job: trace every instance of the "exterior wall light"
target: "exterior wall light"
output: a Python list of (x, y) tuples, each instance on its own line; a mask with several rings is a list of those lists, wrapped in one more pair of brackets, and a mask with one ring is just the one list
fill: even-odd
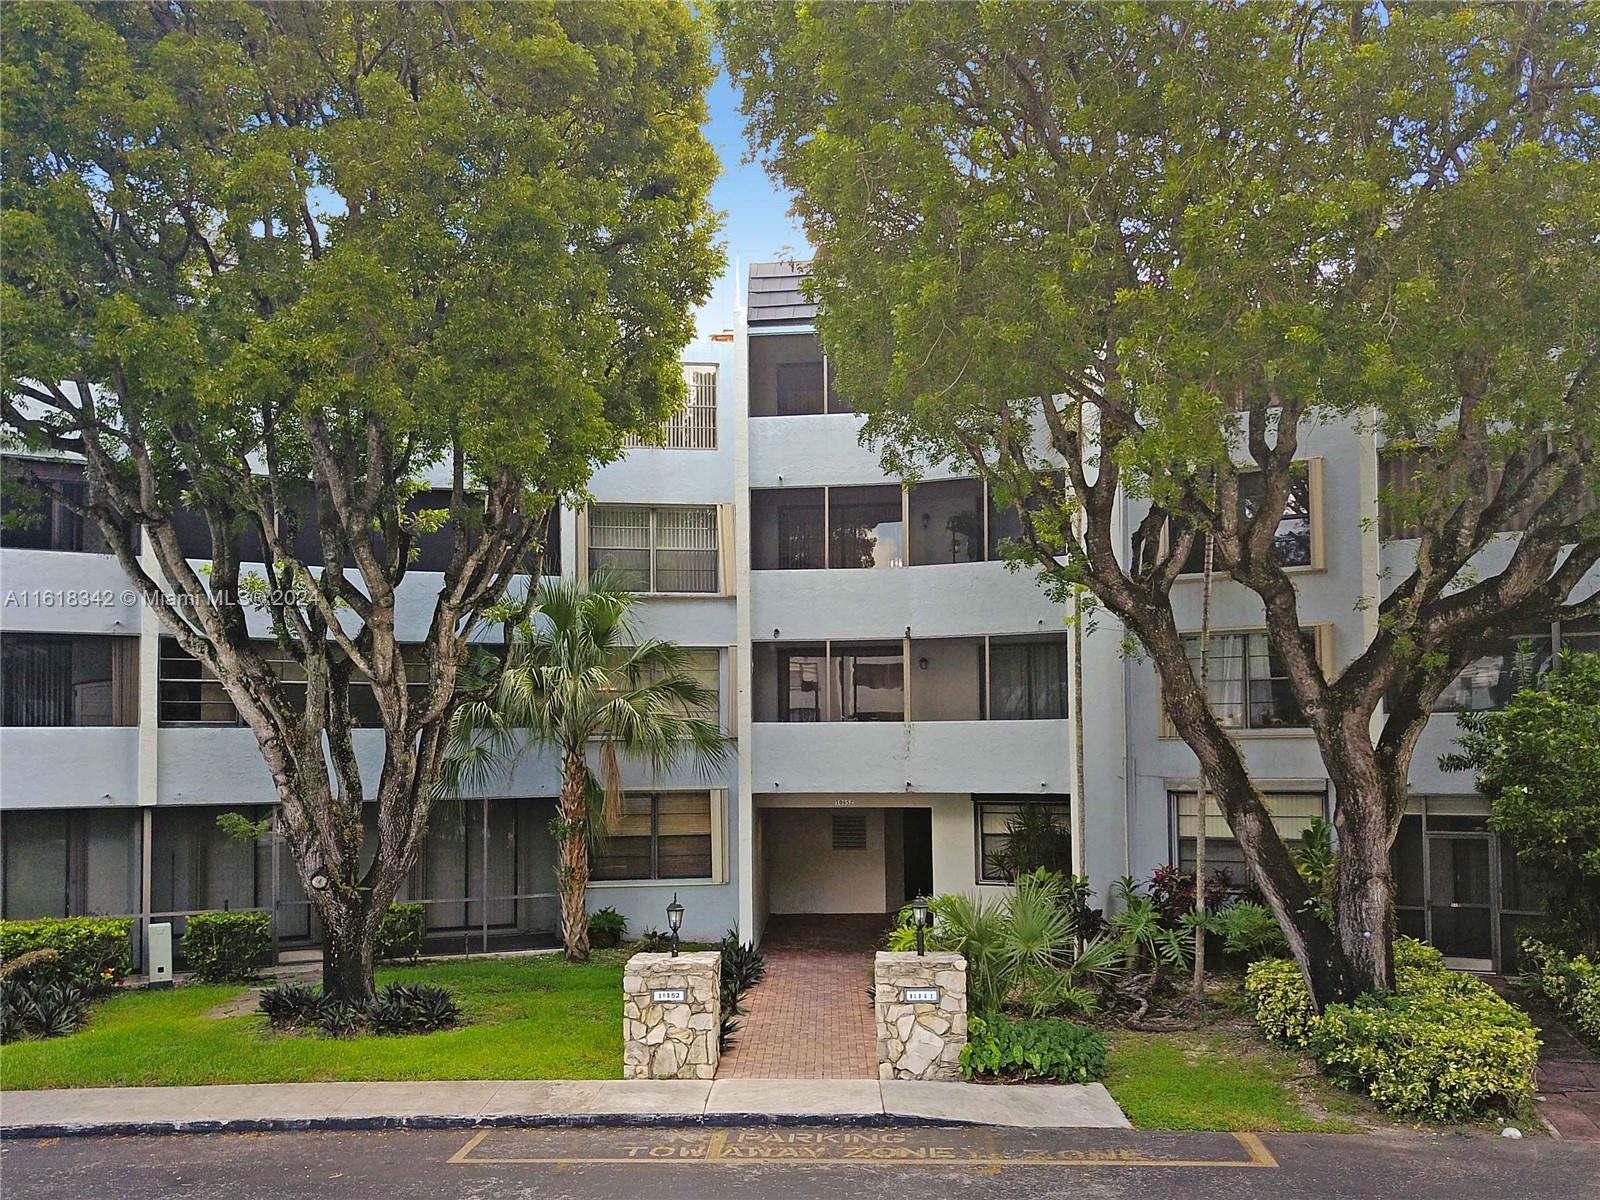
[(929, 924), (929, 906), (927, 898), (923, 896), (918, 896), (912, 901), (911, 906), (916, 933), (916, 953), (920, 957), (925, 955), (925, 932)]
[(672, 901), (666, 908), (667, 919), (671, 936), (671, 957), (677, 957), (680, 943), (680, 932), (685, 910), (674, 893)]

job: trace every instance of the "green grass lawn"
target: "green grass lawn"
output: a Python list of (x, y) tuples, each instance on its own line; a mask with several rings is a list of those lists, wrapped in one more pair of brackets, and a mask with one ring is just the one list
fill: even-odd
[(608, 951), (582, 966), (567, 965), (558, 955), (434, 963), (379, 969), (378, 985), (398, 980), (427, 982), (449, 988), (464, 1011), (465, 1024), (452, 1030), (416, 1036), (364, 1036), (346, 1039), (272, 1032), (261, 1015), (214, 1018), (205, 1014), (242, 992), (238, 986), (187, 986), (165, 991), (128, 991), (95, 1003), (86, 1027), (65, 1038), (14, 1043), (0, 1049), (0, 1086), (9, 1089), (64, 1087), (358, 1080), (616, 1078), (621, 1072), (621, 975), (627, 951)]
[(1293, 1080), (1308, 1069), (1300, 1059), (1242, 1035), (1213, 1029), (1170, 1033), (1143, 1033), (1121, 1030), (1109, 1032), (1109, 1070), (1103, 1082), (1136, 1127), (1141, 1129), (1352, 1132), (1361, 1126), (1348, 1118), (1361, 1114), (1363, 1102), (1318, 1078)]

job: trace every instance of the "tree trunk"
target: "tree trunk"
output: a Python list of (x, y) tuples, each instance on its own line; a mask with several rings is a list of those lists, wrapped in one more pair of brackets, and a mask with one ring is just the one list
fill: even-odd
[(561, 904), (562, 932), (566, 959), (572, 962), (586, 961), (590, 953), (586, 893), (589, 876), (588, 845), (588, 825), (586, 807), (587, 769), (581, 754), (568, 751), (564, 762), (562, 790), (558, 804), (559, 850), (557, 873)]
[(1355, 783), (1335, 780), (1341, 798), (1334, 817), (1338, 843), (1335, 907), (1336, 928), (1350, 975), (1350, 989), (1353, 993), (1390, 991), (1393, 987), (1393, 962), (1392, 945), (1395, 934), (1392, 875), (1389, 852), (1391, 838), (1384, 794), (1380, 783)]
[(324, 926), (323, 969), (323, 990), (329, 996), (352, 1004), (367, 1004), (375, 998), (373, 937), (368, 932), (367, 914), (352, 907), (329, 905), (320, 910)]

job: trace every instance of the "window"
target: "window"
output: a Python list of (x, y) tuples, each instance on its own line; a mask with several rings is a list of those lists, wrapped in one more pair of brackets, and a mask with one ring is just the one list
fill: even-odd
[[(1283, 666), (1264, 631), (1213, 633), (1210, 638), (1208, 691), (1213, 712), (1224, 727), (1245, 729), (1298, 728), (1306, 725)], [(1200, 639), (1197, 633), (1183, 635), (1191, 669), (1199, 677)]]
[[(678, 669), (679, 674), (688, 675), (712, 694), (705, 708), (689, 711), (688, 715), (703, 718), (714, 723), (720, 723), (720, 652), (713, 648), (683, 650), (685, 660)], [(662, 673), (656, 669), (643, 673), (641, 684), (649, 684), (660, 678)]]
[(828, 496), (829, 537), (829, 566), (838, 570), (903, 566), (903, 491), (896, 485), (830, 488)]
[[(987, 557), (994, 562), (1004, 560), (1004, 542), (1019, 541), (1023, 536), (1022, 521), (1015, 504), (1002, 504), (990, 489), (987, 505)], [(1039, 474), (1039, 481), (1045, 491), (1059, 498), (1064, 495), (1066, 482), (1063, 470)], [(1024, 507), (1030, 512), (1039, 512), (1046, 502), (1035, 495), (1025, 502)], [(1039, 530), (1042, 539), (1046, 536), (1044, 530)]]
[(758, 570), (822, 569), (827, 565), (825, 530), (825, 489), (821, 488), (753, 490), (751, 494), (752, 568)]
[(0, 459), (0, 547), (98, 553), (110, 553), (96, 522), (82, 518), (63, 501), (43, 494), (26, 481), (31, 477), (48, 483), (78, 503), (86, 502), (88, 489), (82, 464), (22, 459), (6, 455)]
[(666, 420), (655, 437), (629, 434), (623, 444), (629, 448), (699, 449), (714, 450), (717, 446), (716, 411), (717, 389), (717, 369), (713, 366), (684, 366), (687, 394), (685, 406)]
[(1017, 798), (980, 800), (975, 804), (978, 844), (978, 883), (1010, 883), (1020, 874), (1041, 868), (1070, 875), (1072, 870), (1070, 802), (1066, 797), (1036, 798)]
[(976, 479), (954, 479), (914, 484), (909, 491), (910, 533), (910, 564), (917, 565), (980, 562), (985, 558), (985, 491), (983, 483)]
[[(765, 659), (773, 665), (759, 677), (770, 680), (771, 688), (758, 697), (757, 718), (792, 723), (815, 723), (824, 719), (826, 700), (824, 689), (826, 650), (824, 645), (787, 645), (774, 648), (769, 642), (757, 651), (758, 658)], [(775, 707), (768, 707), (768, 698)]]
[(834, 373), (815, 334), (754, 335), (750, 339), (750, 413), (752, 417), (801, 415), (852, 412), (847, 400), (839, 394), (834, 384)]
[(137, 725), (137, 639), (111, 636), (8, 633), (0, 636), (0, 674), (3, 678), (4, 703), (3, 724), (9, 727), (124, 726)]
[(3, 887), (3, 917), (9, 920), (96, 915), (121, 916), (139, 910), (140, 820), (138, 813), (124, 809), (13, 811), (0, 814), (0, 883)]
[(904, 662), (901, 642), (879, 643), (832, 643), (830, 660), (833, 709), (833, 719), (845, 721), (903, 721), (905, 717), (904, 696)]
[[(1312, 490), (1308, 464), (1295, 463), (1291, 472), (1289, 495), (1273, 540), (1273, 553), (1279, 564), (1285, 567), (1309, 567), (1313, 565)], [(1264, 477), (1257, 471), (1241, 473), (1238, 480), (1241, 522), (1254, 520), (1264, 489)], [(1182, 567), (1183, 574), (1204, 574), (1205, 539), (1197, 537)]]
[(708, 879), (713, 875), (711, 798), (708, 792), (667, 792), (643, 794), (633, 793), (623, 796), (622, 816), (598, 850), (594, 865), (594, 880)]
[(1559, 629), (1560, 651), (1563, 656), (1584, 653), (1600, 653), (1600, 618), (1593, 617), (1580, 620), (1561, 623)]
[[(158, 723), (163, 726), (202, 725), (223, 727), (243, 723), (223, 686), (212, 673), (171, 638), (161, 638), (158, 665)], [(303, 666), (275, 643), (261, 642), (256, 647), (279, 678), (291, 706), (304, 705), (305, 674)], [(357, 726), (380, 727), (383, 723), (371, 686), (358, 678), (351, 681), (346, 702)], [(429, 670), (420, 646), (402, 646), (413, 701), (420, 700), (429, 683)]]
[[(1293, 568), (1319, 568), (1322, 558), (1317, 512), (1320, 481), (1320, 459), (1293, 463), (1290, 478), (1290, 491), (1273, 539), (1273, 554), (1281, 566)], [(1174, 517), (1163, 523), (1153, 541), (1136, 540), (1133, 549), (1134, 560), (1140, 570), (1147, 570), (1166, 549), (1170, 539), (1187, 527), (1183, 519)], [(1238, 500), (1241, 522), (1254, 521), (1264, 490), (1264, 477), (1259, 471), (1249, 470), (1238, 474)], [(1206, 538), (1196, 537), (1182, 565), (1180, 574), (1203, 574)]]
[(1434, 711), (1440, 713), (1502, 709), (1513, 693), (1523, 687), (1532, 686), (1549, 667), (1553, 649), (1551, 630), (1548, 625), (1506, 640), (1499, 648), (1474, 660), (1448, 685), (1434, 705)]
[(1067, 645), (1065, 636), (1050, 636), (1042, 638), (991, 640), (989, 652), (989, 718), (995, 720), (1065, 719), (1066, 714)]
[(608, 572), (624, 589), (646, 593), (717, 593), (720, 587), (717, 510), (711, 506), (687, 507), (658, 507), (607, 505), (592, 507), (589, 518), (589, 569), (592, 576)]
[[(1314, 819), (1327, 816), (1326, 790), (1263, 793), (1262, 798), (1275, 828), (1286, 844), (1297, 844)], [(1220, 870), (1232, 878), (1236, 885), (1243, 886), (1249, 881), (1243, 854), (1213, 795), (1208, 799), (1206, 825), (1207, 871)], [(1196, 860), (1195, 845), (1199, 812), (1197, 793), (1191, 791), (1171, 792), (1176, 840), (1177, 866), (1192, 872)]]

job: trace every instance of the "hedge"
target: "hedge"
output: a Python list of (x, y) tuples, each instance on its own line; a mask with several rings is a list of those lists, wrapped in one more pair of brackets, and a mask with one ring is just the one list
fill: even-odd
[(415, 959), (420, 955), (426, 927), (425, 905), (418, 903), (392, 904), (380, 923), (375, 946), (375, 957), (380, 960)]
[(1576, 1034), (1600, 1051), (1600, 964), (1581, 954), (1570, 956), (1534, 937), (1524, 937), (1521, 941), (1521, 960), (1527, 971), (1516, 982), (1525, 989), (1536, 992), (1561, 1013)]
[(962, 1047), (960, 1063), (968, 1079), (985, 1076), (1014, 1079), (1051, 1078), (1063, 1083), (1087, 1083), (1100, 1078), (1106, 1070), (1107, 1048), (1104, 1036), (1099, 1031), (1059, 1019), (1037, 1019), (1017, 1020), (996, 1015), (970, 1018), (967, 1044)]
[(35, 978), (57, 982), (71, 982), (92, 990), (110, 988), (127, 976), (131, 969), (131, 943), (132, 921), (124, 918), (94, 917), (74, 917), (0, 921), (0, 961), (8, 961), (30, 951), (53, 948), (60, 957), (35, 969)]
[(235, 912), (226, 911), (192, 915), (187, 919), (182, 940), (183, 955), (197, 980), (207, 983), (246, 982), (254, 978), (257, 968), (270, 956), (272, 943), (270, 918), (265, 912)]
[(1264, 960), (1248, 968), (1245, 993), (1259, 1025), (1275, 1041), (1308, 1050), (1324, 1072), (1349, 1087), (1365, 1091), (1384, 1108), (1401, 1115), (1453, 1122), (1495, 1111), (1516, 1111), (1531, 1096), (1539, 1043), (1529, 1018), (1478, 980), (1447, 969), (1438, 951), (1407, 938), (1396, 942), (1396, 989), (1388, 995), (1364, 995), (1351, 1004), (1332, 1004), (1316, 1015), (1295, 965), (1284, 960)]

